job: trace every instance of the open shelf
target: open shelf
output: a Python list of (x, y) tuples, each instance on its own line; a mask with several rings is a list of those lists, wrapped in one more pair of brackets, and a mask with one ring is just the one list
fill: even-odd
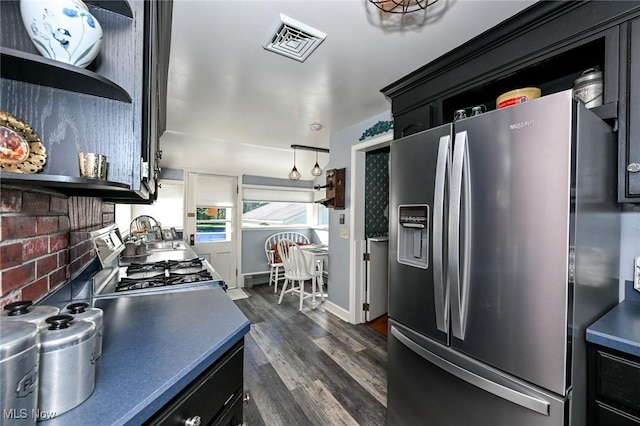
[[(496, 106), (496, 98), (500, 95), (511, 90), (524, 87), (540, 87), (543, 96), (572, 88), (575, 80), (588, 68), (597, 68), (606, 73), (605, 64), (605, 38), (602, 37), (556, 55), (552, 57), (466, 92), (455, 95), (443, 101), (442, 115), (443, 123), (452, 122), (455, 110), (480, 105), (485, 105), (487, 111), (495, 110)], [(617, 101), (591, 109), (602, 119), (608, 119), (617, 118)]]
[(49, 188), (53, 188), (67, 195), (83, 195), (90, 194), (96, 190), (102, 190), (117, 194), (124, 194), (128, 193), (132, 190), (129, 185), (121, 183), (102, 180), (59, 175), (31, 174), (0, 172), (0, 182), (3, 184), (39, 186)]
[(0, 46), (0, 60), (2, 64), (0, 68), (0, 77), (60, 89), (102, 97), (128, 103), (133, 102), (130, 94), (120, 86), (96, 73), (85, 69), (50, 59), (42, 56)]

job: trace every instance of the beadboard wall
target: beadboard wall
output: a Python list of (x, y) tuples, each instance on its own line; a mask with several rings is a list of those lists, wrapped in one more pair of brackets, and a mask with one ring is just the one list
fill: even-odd
[(68, 197), (56, 193), (3, 185), (0, 189), (0, 307), (17, 300), (37, 300), (79, 273), (96, 255), (89, 230), (115, 222), (115, 205), (93, 197)]

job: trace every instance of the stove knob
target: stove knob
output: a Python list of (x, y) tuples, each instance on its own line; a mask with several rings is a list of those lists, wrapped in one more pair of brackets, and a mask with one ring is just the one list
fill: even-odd
[(186, 426), (200, 426), (201, 424), (201, 417), (199, 416), (194, 416), (187, 419), (184, 424)]

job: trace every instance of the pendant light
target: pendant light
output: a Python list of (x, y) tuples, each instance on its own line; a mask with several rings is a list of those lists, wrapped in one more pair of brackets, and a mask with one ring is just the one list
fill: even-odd
[(323, 171), (319, 165), (318, 162), (318, 151), (316, 151), (316, 161), (314, 167), (312, 168), (311, 173), (314, 176), (319, 176), (321, 175)]
[(294, 164), (292, 169), (288, 176), (290, 180), (299, 180), (301, 176), (297, 169), (295, 164), (296, 162), (296, 150), (294, 147)]
[[(322, 175), (323, 171), (319, 165), (318, 160), (318, 150), (315, 151), (316, 157), (316, 159), (315, 164), (311, 171), (311, 174), (316, 177)], [(311, 123), (309, 127), (310, 127), (311, 130), (316, 132), (320, 130), (323, 126), (319, 123)], [(316, 144), (317, 146), (317, 132), (316, 134), (316, 138), (315, 136)]]

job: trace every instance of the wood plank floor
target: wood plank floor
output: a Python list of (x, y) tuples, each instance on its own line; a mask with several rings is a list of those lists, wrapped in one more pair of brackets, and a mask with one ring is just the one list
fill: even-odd
[(312, 311), (306, 301), (302, 312), (298, 311), (298, 298), (294, 295), (286, 295), (281, 305), (277, 305), (277, 295), (273, 293), (273, 287), (263, 285), (244, 290), (250, 297), (234, 301), (251, 322), (251, 329), (245, 338), (245, 370), (244, 375), (245, 391), (251, 400), (244, 406), (244, 421), (248, 426), (305, 425), (384, 425), (386, 421), (386, 404), (387, 388), (386, 379), (387, 355), (386, 336), (363, 324), (354, 326), (324, 311), (322, 305)]
[(388, 316), (389, 315), (385, 314), (367, 323), (367, 325), (385, 336), (387, 336), (388, 330)]

